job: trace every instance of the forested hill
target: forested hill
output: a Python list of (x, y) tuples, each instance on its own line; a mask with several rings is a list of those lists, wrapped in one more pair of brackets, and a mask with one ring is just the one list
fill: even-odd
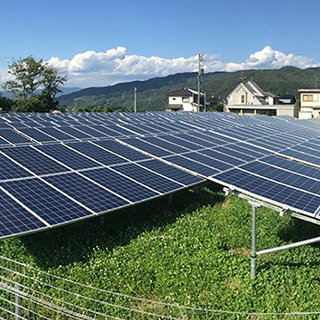
[[(70, 108), (94, 106), (110, 106), (115, 110), (130, 111), (133, 107), (133, 88), (137, 87), (137, 105), (138, 111), (164, 110), (167, 103), (167, 98), (166, 93), (186, 87), (190, 88), (197, 89), (197, 73), (180, 73), (178, 74), (155, 78), (143, 81), (136, 81), (116, 84), (112, 86), (87, 88), (67, 95), (63, 95), (58, 98), (60, 105), (65, 105)], [(240, 83), (241, 79), (245, 82), (249, 80), (255, 81), (263, 90), (271, 92), (275, 94), (292, 94), (299, 100), (298, 88), (315, 88), (320, 86), (320, 68), (301, 69), (294, 67), (284, 67), (280, 69), (256, 70), (248, 70), (233, 72), (223, 72), (205, 73), (203, 77), (202, 86), (203, 90), (207, 93), (207, 98), (214, 96), (220, 99), (226, 98), (229, 93)]]
[(178, 74), (161, 77), (154, 78), (142, 81), (135, 81), (123, 83), (119, 83), (111, 86), (99, 87), (92, 87), (88, 88), (75, 92), (66, 95), (62, 95), (59, 99), (61, 101), (69, 100), (70, 99), (74, 99), (85, 96), (91, 96), (108, 95), (113, 93), (133, 91), (133, 88), (136, 87), (138, 91), (144, 91), (152, 89), (160, 89), (161, 87), (174, 85), (182, 83), (187, 81), (187, 79), (196, 77), (196, 73), (178, 73)]

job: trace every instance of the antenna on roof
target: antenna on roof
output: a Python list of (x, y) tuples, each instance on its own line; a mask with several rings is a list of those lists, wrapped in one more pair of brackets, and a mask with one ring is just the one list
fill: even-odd
[(239, 77), (241, 81), (242, 83), (244, 79), (245, 81), (246, 77), (244, 76), (244, 72), (241, 72), (240, 75), (240, 77)]

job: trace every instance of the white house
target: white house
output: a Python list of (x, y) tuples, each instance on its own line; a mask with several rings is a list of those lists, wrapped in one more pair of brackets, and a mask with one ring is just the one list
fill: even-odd
[(299, 89), (300, 95), (301, 109), (300, 107), (299, 118), (301, 119), (319, 117), (320, 115), (320, 89)]
[(225, 111), (231, 112), (239, 114), (265, 114), (270, 116), (275, 115), (289, 115), (294, 117), (298, 117), (298, 107), (293, 104), (285, 104), (280, 102), (279, 99), (280, 97), (276, 95), (269, 92), (263, 91), (256, 83), (252, 81), (248, 81), (247, 83), (241, 83), (229, 94), (225, 100)]
[(168, 104), (165, 106), (167, 111), (191, 111), (195, 112), (199, 111), (203, 111), (204, 95), (204, 93), (200, 93), (200, 108), (198, 105), (198, 92), (194, 90), (188, 88), (188, 89), (185, 88), (181, 90), (174, 91), (167, 93), (168, 99)]

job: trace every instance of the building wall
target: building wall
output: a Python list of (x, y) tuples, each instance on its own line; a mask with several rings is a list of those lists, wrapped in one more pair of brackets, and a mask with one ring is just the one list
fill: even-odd
[(239, 89), (231, 94), (230, 95), (227, 99), (228, 104), (232, 104), (233, 105), (237, 104), (250, 105), (260, 104), (261, 105), (260, 101), (250, 92), (245, 89), (244, 87), (240, 87)]
[(169, 104), (178, 104), (183, 106), (183, 111), (194, 111), (191, 103), (193, 102), (193, 97), (191, 96), (189, 97), (169, 97)]
[(319, 109), (320, 111), (320, 90), (318, 89), (299, 89), (301, 106), (299, 114), (299, 118), (303, 119), (307, 118), (311, 118), (318, 117), (320, 116)]

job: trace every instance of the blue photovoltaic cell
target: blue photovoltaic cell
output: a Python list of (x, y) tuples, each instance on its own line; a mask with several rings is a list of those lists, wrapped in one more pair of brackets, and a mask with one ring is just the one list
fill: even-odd
[(259, 160), (261, 161), (289, 171), (297, 173), (302, 175), (320, 180), (320, 169), (302, 164), (297, 162), (273, 155), (270, 155)]
[(210, 176), (215, 174), (219, 172), (220, 171), (209, 167), (204, 164), (200, 163), (194, 161), (178, 155), (174, 155), (176, 156), (171, 156), (164, 158), (165, 160), (188, 170), (204, 176)]
[(208, 141), (205, 139), (201, 139), (195, 136), (192, 131), (192, 133), (187, 134), (185, 133), (179, 133), (175, 136), (178, 138), (183, 139), (190, 142), (194, 143), (203, 147), (211, 147), (216, 146), (216, 143), (211, 143), (213, 142)]
[(51, 127), (45, 127), (43, 128), (37, 129), (47, 134), (60, 141), (64, 141), (75, 140), (75, 138), (63, 132), (58, 130), (57, 128)]
[[(242, 153), (236, 150), (227, 148), (228, 145), (225, 146), (219, 146), (214, 148), (213, 150), (217, 151), (223, 154), (247, 162), (252, 161), (256, 158), (247, 154)], [(264, 155), (259, 155), (262, 156)]]
[(285, 148), (285, 147), (279, 145), (268, 141), (264, 138), (265, 139), (257, 140), (259, 139), (254, 140), (250, 140), (250, 144), (251, 142), (253, 145), (261, 147), (271, 151), (276, 152), (281, 150)]
[(57, 140), (49, 136), (38, 130), (34, 128), (27, 128), (25, 129), (19, 129), (19, 131), (38, 142), (56, 142)]
[(59, 127), (59, 130), (65, 132), (67, 134), (71, 135), (73, 137), (80, 139), (93, 139), (95, 138), (83, 132), (76, 129), (74, 128), (76, 127), (69, 127), (65, 126), (63, 127)]
[(220, 152), (216, 151), (215, 148), (211, 148), (213, 149), (209, 149), (201, 150), (201, 153), (208, 156), (221, 161), (229, 164), (233, 166), (238, 166), (244, 163), (245, 163), (245, 161), (235, 158)]
[(1, 129), (0, 132), (0, 136), (11, 143), (16, 144), (20, 144), (24, 143), (32, 144), (32, 142), (28, 139), (20, 134), (19, 134), (12, 129)]
[(46, 145), (36, 146), (37, 149), (57, 160), (67, 166), (75, 170), (90, 168), (101, 166), (101, 164), (95, 162), (73, 150), (61, 144), (52, 144), (50, 145)]
[(320, 150), (319, 146), (316, 150), (316, 148), (311, 149), (313, 148), (306, 147), (303, 145), (296, 145), (298, 146), (293, 146), (291, 149), (310, 155), (317, 157), (319, 157), (320, 159), (320, 153), (319, 148)]
[(141, 162), (139, 163), (140, 165), (149, 169), (157, 173), (165, 176), (186, 186), (190, 186), (205, 181), (199, 177), (198, 177), (187, 172), (160, 161), (155, 159), (149, 159), (151, 160)]
[(202, 164), (206, 164), (205, 165), (218, 170), (221, 171), (227, 170), (233, 167), (229, 164), (212, 158), (201, 154), (201, 150), (200, 152), (192, 152), (184, 154), (183, 153), (183, 157), (185, 157), (194, 161), (196, 161)]
[[(117, 164), (128, 162), (127, 160), (119, 156), (99, 147), (89, 142), (82, 142), (78, 143), (72, 143), (67, 145), (70, 147), (78, 151), (107, 166)], [(105, 143), (110, 142), (108, 141), (104, 141)]]
[(108, 124), (106, 127), (109, 129), (113, 130), (113, 131), (117, 132), (116, 136), (122, 135), (129, 136), (134, 135), (134, 133), (121, 127), (117, 125), (112, 125)]
[(125, 175), (161, 193), (165, 193), (172, 192), (181, 188), (184, 187), (180, 184), (165, 178), (155, 173), (141, 167), (133, 163), (126, 164), (117, 166), (116, 165), (113, 169), (124, 174)]
[(1, 149), (1, 151), (10, 157), (15, 160), (24, 167), (30, 170), (34, 173), (38, 175), (42, 175), (46, 174), (62, 172), (69, 171), (69, 170), (55, 161), (40, 153), (36, 150), (30, 147), (14, 147), (10, 148)]
[(122, 124), (120, 125), (124, 127), (128, 130), (133, 131), (129, 134), (131, 135), (142, 134), (142, 135), (147, 134), (151, 133), (149, 132), (151, 131), (147, 131), (139, 128), (139, 127), (125, 123), (127, 124)]
[(107, 127), (102, 125), (93, 125), (92, 128), (94, 128), (94, 129), (99, 131), (103, 133), (107, 136), (114, 137), (118, 136), (122, 136), (123, 134), (110, 129), (110, 128)]
[(276, 168), (265, 163), (256, 161), (242, 166), (241, 165), (241, 169), (248, 171), (248, 172), (256, 174), (262, 177), (267, 178), (276, 182), (299, 189), (301, 189), (316, 194), (320, 194), (320, 181), (315, 180), (292, 172), (289, 172), (279, 168)]
[(2, 191), (0, 191), (0, 237), (10, 236), (14, 235), (18, 235), (26, 232), (38, 230), (42, 228), (46, 228), (46, 225), (21, 206), (15, 201), (7, 195)]
[(239, 141), (236, 145), (240, 147), (244, 147), (243, 148), (251, 150), (264, 155), (270, 154), (270, 152), (264, 149), (258, 147), (251, 144), (249, 143), (251, 142), (240, 142), (239, 144)]
[(1, 154), (0, 155), (0, 164), (1, 162), (0, 171), (0, 180), (16, 179), (25, 177), (32, 176), (32, 174), (25, 170), (8, 158)]
[(83, 172), (83, 174), (103, 186), (129, 200), (133, 202), (137, 202), (160, 195), (157, 193), (121, 175), (117, 172), (115, 172), (107, 168), (102, 168), (100, 169), (90, 170)]
[(151, 158), (150, 157), (140, 152), (129, 147), (112, 140), (107, 140), (105, 141), (98, 141), (92, 142), (96, 145), (98, 145), (104, 149), (108, 150), (115, 153), (116, 154), (132, 161), (137, 161), (147, 159)]
[(121, 207), (130, 203), (130, 202), (123, 199), (108, 191), (94, 183), (83, 177), (75, 173), (67, 174), (46, 177), (45, 180), (53, 185), (64, 193), (70, 196), (78, 201), (84, 205), (88, 208), (96, 213), (100, 213), (105, 212), (109, 210), (114, 209)]
[(109, 136), (101, 132), (90, 128), (90, 127), (84, 125), (80, 126), (78, 124), (75, 128), (82, 131), (83, 132), (93, 137), (100, 138), (104, 138)]
[[(260, 158), (264, 156), (264, 154), (262, 153), (257, 152), (249, 148), (246, 148), (242, 146), (238, 146), (240, 145), (236, 143), (237, 144), (228, 144), (224, 146), (225, 148), (236, 151), (242, 154), (247, 155), (254, 158)], [(241, 159), (243, 159), (242, 156), (241, 154)]]
[(302, 152), (297, 151), (292, 149), (286, 149), (279, 152), (279, 154), (295, 159), (311, 164), (314, 164), (320, 166), (320, 158), (319, 158), (315, 156), (309, 155)]
[(166, 150), (160, 148), (156, 146), (143, 141), (139, 140), (135, 138), (130, 138), (122, 140), (122, 141), (137, 148), (150, 154), (158, 157), (162, 157), (164, 156), (171, 155), (172, 153)]
[(33, 179), (17, 180), (16, 181), (2, 182), (1, 186), (44, 220), (51, 225), (55, 225), (78, 219), (83, 217), (93, 215), (75, 202), (66, 197), (59, 192), (52, 188), (42, 181), (34, 177)]
[(190, 150), (169, 142), (161, 139), (161, 135), (160, 137), (147, 137), (139, 138), (139, 139), (150, 143), (157, 146), (165, 149), (174, 153), (178, 153), (189, 152)]
[(233, 186), (244, 191), (278, 203), (298, 211), (303, 211), (303, 213), (307, 213), (313, 215), (319, 206), (320, 204), (320, 197), (294, 189), (294, 188), (281, 185), (275, 182), (264, 179), (236, 168), (222, 173), (215, 176), (215, 180), (219, 181), (220, 183)]
[(178, 137), (170, 135), (165, 135), (160, 138), (163, 139), (167, 141), (171, 142), (188, 149), (193, 151), (196, 150), (204, 148), (202, 147), (204, 146), (187, 141), (183, 139), (179, 139)]

